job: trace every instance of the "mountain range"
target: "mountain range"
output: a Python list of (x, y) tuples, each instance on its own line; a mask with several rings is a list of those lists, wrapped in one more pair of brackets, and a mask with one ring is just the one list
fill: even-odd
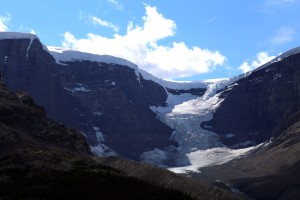
[[(297, 199), (300, 194), (298, 177), (299, 117), (300, 48), (296, 48), (285, 53), (253, 71), (230, 79), (211, 80), (194, 82), (174, 82), (162, 80), (140, 69), (134, 64), (126, 60), (106, 55), (96, 55), (43, 45), (36, 35), (20, 33), (1, 32), (0, 37), (0, 70), (2, 78), (8, 89), (16, 93), (7, 92), (3, 85), (2, 94), (4, 101), (1, 111), (1, 157), (3, 166), (45, 165), (55, 169), (61, 166), (71, 168), (75, 160), (83, 160), (88, 163), (97, 163), (132, 174), (134, 162), (103, 157), (115, 156), (136, 161), (147, 162), (188, 176), (214, 185), (230, 191), (231, 198), (244, 198), (233, 193), (238, 189), (250, 197), (257, 199)], [(134, 177), (140, 178), (140, 175), (154, 172), (140, 170)], [(124, 166), (129, 162), (127, 170), (119, 166)], [(30, 106), (30, 111), (24, 111)], [(36, 122), (42, 117), (42, 122)], [(187, 192), (187, 188), (180, 191)]]

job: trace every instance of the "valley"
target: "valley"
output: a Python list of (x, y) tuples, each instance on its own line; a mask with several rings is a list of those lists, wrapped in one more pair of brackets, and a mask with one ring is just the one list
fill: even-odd
[[(212, 197), (218, 199), (215, 193), (229, 195), (233, 198), (244, 198), (244, 194), (255, 199), (295, 199), (299, 194), (298, 163), (300, 158), (299, 150), (300, 70), (300, 51), (299, 47), (282, 54), (268, 63), (250, 72), (228, 79), (224, 79), (188, 82), (171, 82), (153, 76), (129, 61), (107, 55), (103, 56), (54, 47), (46, 47), (35, 34), (0, 32), (0, 71), (2, 79), (8, 89), (18, 94), (27, 94), (16, 97), (13, 93), (9, 93), (14, 101), (23, 103), (29, 99), (32, 105), (37, 104), (39, 109), (34, 108), (32, 112), (51, 119), (50, 123), (58, 122), (61, 131), (57, 139), (60, 143), (48, 143), (49, 138), (41, 136), (26, 139), (25, 150), (29, 146), (34, 149), (41, 148), (40, 139), (49, 146), (45, 154), (35, 152), (27, 159), (25, 154), (10, 155), (10, 148), (17, 152), (23, 149), (18, 146), (3, 142), (0, 159), (10, 156), (16, 159), (7, 161), (9, 167), (19, 160), (25, 160), (20, 166), (37, 163), (49, 166), (53, 165), (52, 160), (44, 160), (44, 155), (52, 155), (60, 167), (68, 166), (71, 170), (72, 163), (77, 159), (110, 167), (121, 171), (130, 176), (156, 184), (160, 176), (167, 176), (164, 186), (168, 185), (169, 178), (175, 176), (170, 188), (180, 189), (176, 182), (177, 176), (165, 169), (158, 169), (149, 164), (161, 167), (190, 178), (179, 176), (180, 183), (191, 181), (194, 188), (200, 183), (206, 188), (213, 184), (215, 188)], [(13, 117), (20, 117), (24, 122), (26, 134), (39, 133), (43, 130), (40, 125), (33, 128), (37, 117), (26, 113), (23, 109), (9, 109)], [(1, 116), (2, 130), (8, 131), (7, 125), (15, 127), (14, 134), (20, 131), (16, 124), (4, 124), (11, 119), (4, 108)], [(199, 193), (194, 194), (190, 187), (185, 187), (182, 191), (197, 198)], [(2, 100), (7, 98), (6, 89), (3, 84)], [(8, 142), (15, 140), (6, 136), (13, 133), (5, 132), (3, 138), (9, 138)], [(67, 139), (63, 138), (65, 132), (72, 136)], [(56, 149), (58, 156), (48, 149)], [(218, 188), (229, 187), (219, 193)], [(149, 177), (152, 173), (156, 174), (153, 180)], [(275, 195), (271, 191), (280, 188)], [(70, 143), (78, 149), (71, 149)], [(49, 123), (46, 118), (42, 123)], [(138, 172), (133, 172), (136, 165)], [(63, 126), (70, 127), (71, 131)]]

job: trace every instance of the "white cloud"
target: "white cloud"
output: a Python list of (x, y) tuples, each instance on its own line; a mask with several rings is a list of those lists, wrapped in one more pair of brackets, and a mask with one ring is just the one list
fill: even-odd
[(0, 16), (0, 31), (7, 31), (8, 29), (7, 24), (10, 20), (11, 19), (9, 14), (6, 14), (6, 16)]
[(31, 29), (30, 33), (33, 34), (37, 35), (35, 34), (37, 34), (35, 30), (33, 29)]
[(180, 77), (189, 76), (201, 73), (206, 73), (212, 70), (218, 65), (222, 65), (226, 58), (217, 51), (212, 52), (212, 51), (195, 46), (191, 48), (182, 42), (173, 42), (171, 46), (166, 46), (159, 44), (161, 40), (175, 35), (176, 26), (175, 21), (165, 18), (162, 14), (158, 13), (156, 7), (146, 6), (146, 13), (143, 19), (143, 25), (141, 26), (134, 25), (131, 21), (127, 28), (127, 33), (124, 35), (115, 34), (111, 39), (100, 35), (89, 33), (86, 38), (78, 39), (71, 33), (65, 32), (63, 46), (86, 52), (98, 54), (106, 54), (124, 58), (136, 63), (139, 67), (161, 78), (172, 79)]
[(274, 45), (282, 45), (291, 41), (294, 40), (295, 33), (296, 33), (294, 29), (294, 28), (288, 26), (284, 26), (279, 29), (278, 29), (276, 34), (275, 35), (271, 40), (271, 44)]
[(116, 0), (107, 0), (108, 2), (112, 4), (119, 10), (123, 10), (123, 5), (122, 7), (121, 3)]
[(121, 29), (120, 28), (112, 23), (101, 19), (94, 16), (92, 16), (91, 19), (93, 23), (101, 26), (108, 27), (112, 29), (116, 32), (117, 32)]
[(253, 69), (249, 64), (248, 62), (246, 62), (242, 63), (242, 64), (238, 69), (242, 71), (244, 73), (245, 73), (252, 70)]
[(274, 56), (269, 56), (267, 52), (260, 52), (256, 55), (255, 59), (251, 62), (246, 62), (242, 63), (240, 67), (238, 69), (245, 73), (252, 70), (257, 68), (270, 61), (276, 57)]

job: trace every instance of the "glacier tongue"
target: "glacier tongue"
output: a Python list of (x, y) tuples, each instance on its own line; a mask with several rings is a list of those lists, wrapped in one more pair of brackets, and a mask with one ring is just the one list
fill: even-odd
[[(216, 152), (214, 150), (222, 151), (222, 154), (217, 154), (214, 156), (207, 157), (211, 161), (206, 161), (202, 160), (200, 166), (204, 163), (220, 163), (220, 161), (224, 155), (231, 155), (225, 160), (230, 160), (247, 151), (237, 151), (233, 153), (219, 141), (219, 136), (213, 132), (201, 128), (200, 123), (213, 119), (213, 114), (223, 100), (222, 98), (219, 98), (220, 93), (215, 93), (219, 90), (224, 88), (235, 81), (237, 78), (233, 79), (225, 79), (209, 83), (206, 91), (204, 95), (200, 97), (185, 93), (186, 94), (176, 95), (168, 94), (167, 107), (156, 107), (152, 106), (151, 109), (157, 114), (159, 119), (174, 129), (172, 139), (179, 143), (178, 151), (179, 155), (176, 162), (176, 166), (186, 166), (188, 170), (191, 167), (196, 169), (200, 162), (195, 162), (195, 155), (201, 159), (204, 155), (203, 153), (211, 152), (210, 153)], [(147, 154), (149, 158), (144, 157), (144, 161), (151, 161), (151, 154), (149, 151)], [(157, 151), (152, 153), (157, 157)]]
[(152, 110), (157, 113), (160, 120), (167, 124), (172, 128), (175, 129), (173, 133), (173, 139), (177, 141), (180, 145), (179, 150), (180, 154), (176, 164), (180, 166), (189, 164), (191, 162), (186, 160), (187, 154), (199, 150), (207, 149), (216, 147), (220, 147), (225, 146), (219, 142), (219, 137), (215, 133), (201, 128), (200, 125), (203, 122), (212, 119), (214, 112), (219, 105), (222, 101), (216, 91), (220, 89), (221, 85), (223, 87), (230, 80), (223, 80), (212, 83), (208, 85), (206, 93), (201, 97), (196, 96), (189, 94), (173, 95), (169, 94), (167, 101), (167, 107), (151, 107)]

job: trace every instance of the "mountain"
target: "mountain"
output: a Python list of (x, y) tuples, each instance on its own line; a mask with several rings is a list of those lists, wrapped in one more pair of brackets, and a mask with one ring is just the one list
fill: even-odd
[[(118, 156), (138, 161), (148, 162), (160, 166), (173, 166), (170, 170), (212, 183), (232, 191), (237, 188), (251, 197), (258, 199), (297, 199), (299, 194), (299, 135), (300, 109), (299, 105), (300, 57), (300, 47), (292, 49), (253, 71), (230, 79), (210, 80), (191, 83), (179, 83), (166, 81), (152, 76), (127, 60), (106, 55), (94, 55), (60, 48), (44, 46), (37, 36), (31, 34), (0, 32), (0, 71), (8, 88), (16, 92), (21, 91), (14, 99), (28, 106), (32, 105), (33, 101), (26, 93), (27, 91), (37, 104), (45, 109), (35, 106), (32, 112), (43, 118), (45, 124), (36, 126), (35, 119), (39, 118), (21, 110), (14, 106), (3, 109), (3, 128), (8, 134), (4, 134), (0, 148), (6, 163), (15, 166), (28, 163), (53, 165), (52, 158), (56, 166), (74, 166), (74, 161), (78, 159), (113, 169), (155, 185), (159, 176), (168, 176), (161, 183), (169, 188), (174, 188), (190, 194), (189, 187), (196, 187), (199, 183), (185, 183), (186, 179), (178, 180), (174, 174), (165, 170), (161, 171), (146, 164), (139, 164), (117, 158), (102, 158), (92, 157), (91, 153), (100, 156)], [(76, 128), (80, 133), (55, 123), (55, 130), (65, 131), (71, 136), (60, 135), (55, 137), (55, 142), (47, 135), (39, 136), (43, 132), (41, 127), (46, 126), (49, 120), (44, 118), (45, 114), (52, 119), (72, 128)], [(18, 137), (23, 138), (23, 132), (16, 138), (11, 136), (20, 131), (19, 127), (29, 133), (32, 129), (36, 136), (25, 137), (24, 146), (15, 143)], [(214, 189), (210, 191), (205, 184), (204, 190), (197, 188), (203, 194), (210, 194), (215, 197), (221, 194)], [(23, 159), (28, 150), (33, 159)], [(11, 122), (13, 117), (20, 117), (20, 123)], [(42, 148), (45, 154), (31, 149)]]
[(90, 160), (91, 153), (89, 147), (81, 133), (73, 129), (64, 128), (64, 126), (46, 118), (45, 112), (43, 108), (35, 105), (32, 99), (25, 93), (20, 93), (14, 94), (6, 90), (5, 87), (1, 80), (0, 85), (0, 167), (2, 169), (8, 167), (20, 167), (28, 165), (34, 165), (39, 166), (46, 165), (50, 167), (60, 169), (69, 167), (69, 164), (75, 160)]
[(125, 158), (150, 161), (160, 156), (158, 163), (171, 166), (177, 164), (177, 158), (180, 153), (178, 149), (180, 140), (174, 137), (174, 128), (162, 122), (154, 111), (154, 108), (167, 106), (166, 102), (168, 97), (175, 97), (176, 102), (201, 96), (205, 93), (209, 84), (204, 82), (183, 84), (164, 81), (155, 77), (140, 69), (132, 63), (123, 59), (109, 56), (103, 56), (95, 55), (57, 48), (47, 48), (40, 41), (36, 35), (20, 33), (2, 32), (0, 36), (0, 55), (1, 59), (0, 68), (3, 79), (9, 88), (14, 91), (25, 91), (29, 93), (37, 104), (44, 107), (48, 116), (52, 119), (79, 130), (87, 136), (87, 141), (91, 147), (92, 152), (98, 155), (119, 155)]
[(242, 199), (233, 193), (211, 185), (177, 175), (169, 171), (146, 164), (142, 164), (121, 159), (116, 157), (104, 158), (95, 157), (91, 154), (90, 149), (82, 133), (74, 129), (70, 129), (46, 117), (44, 109), (36, 104), (26, 92), (15, 93), (8, 91), (2, 81), (0, 81), (0, 199), (115, 199), (211, 199)]
[(283, 199), (288, 200), (299, 199), (300, 195), (300, 179), (299, 166), (300, 158), (299, 154), (300, 146), (300, 113), (298, 112), (283, 121), (276, 132), (279, 136), (267, 142), (263, 143), (251, 151), (245, 156), (239, 159), (217, 166), (213, 166), (201, 169), (202, 175), (213, 180), (217, 179), (229, 184), (255, 199)]
[(299, 48), (290, 51), (252, 72), (228, 79), (202, 81), (191, 83), (179, 83), (166, 81), (155, 77), (139, 68), (134, 64), (126, 60), (106, 55), (96, 55), (59, 48), (44, 46), (36, 35), (20, 33), (1, 32), (0, 38), (0, 71), (8, 88), (14, 91), (25, 91), (29, 93), (37, 104), (44, 107), (48, 117), (65, 125), (79, 130), (85, 135), (92, 152), (99, 156), (115, 155), (130, 159), (152, 163), (161, 166), (192, 166), (192, 170), (197, 171), (198, 167), (227, 161), (245, 154), (249, 149), (238, 149), (256, 145), (280, 134), (276, 131), (283, 120), (299, 110), (298, 74)]
[(300, 109), (299, 92), (300, 70), (299, 66), (300, 62), (300, 49), (296, 48), (277, 58), (270, 63), (254, 71), (245, 78), (239, 80), (220, 91), (220, 97), (224, 99), (221, 105), (215, 112), (212, 120), (202, 123), (202, 126), (222, 136), (222, 142), (231, 147), (238, 148), (244, 144), (254, 145), (266, 141), (272, 137), (277, 137), (279, 133), (275, 131), (283, 120), (293, 115)]
[[(218, 184), (228, 184), (255, 199), (300, 199), (299, 176), (299, 165), (300, 157), (299, 155), (300, 143), (299, 131), (300, 119), (299, 109), (300, 51), (299, 47), (286, 52), (277, 58), (253, 71), (240, 77), (236, 77), (232, 84), (230, 84), (219, 90), (216, 93), (221, 102), (213, 114), (210, 120), (201, 123), (202, 128), (213, 132), (219, 135), (222, 143), (232, 148), (239, 148), (251, 145), (258, 145), (247, 149), (243, 154), (228, 162), (226, 156), (218, 163), (213, 163), (197, 169), (199, 173), (191, 173), (191, 176), (201, 179), (212, 181), (218, 180)], [(221, 150), (212, 152), (224, 155)]]
[[(170, 140), (172, 129), (157, 119), (148, 106), (165, 104), (166, 94), (164, 88), (152, 81), (146, 80), (136, 75), (135, 66), (127, 61), (108, 56), (98, 57), (86, 54), (84, 56), (96, 57), (100, 61), (85, 60), (57, 61), (41, 43), (35, 35), (14, 33), (1, 33), (0, 48), (0, 54), (2, 58), (0, 70), (7, 86), (14, 91), (27, 91), (37, 103), (45, 108), (47, 116), (68, 126), (80, 130), (87, 136), (87, 140), (92, 147), (92, 151), (97, 154), (120, 155), (126, 158), (138, 159), (141, 153), (154, 148), (164, 148), (179, 145), (174, 141)], [(109, 148), (114, 149), (113, 153)]]

